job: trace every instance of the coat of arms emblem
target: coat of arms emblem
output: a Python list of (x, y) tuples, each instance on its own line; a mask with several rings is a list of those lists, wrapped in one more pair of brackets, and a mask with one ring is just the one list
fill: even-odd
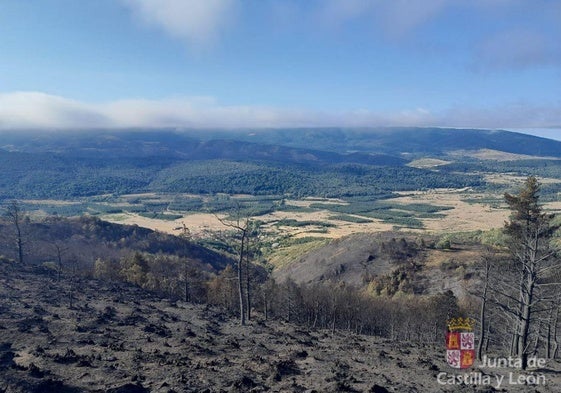
[(471, 318), (452, 318), (447, 321), (446, 348), (446, 356), (447, 362), (452, 368), (463, 369), (471, 367), (473, 365), (475, 357), (475, 339), (474, 332), (475, 320)]

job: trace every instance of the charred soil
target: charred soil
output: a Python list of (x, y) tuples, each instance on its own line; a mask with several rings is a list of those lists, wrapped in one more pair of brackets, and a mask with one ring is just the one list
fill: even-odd
[[(287, 392), (458, 392), (495, 391), (493, 387), (461, 385), (440, 385), (436, 378), (440, 372), (455, 373), (445, 364), (444, 345), (422, 346), (411, 343), (397, 343), (378, 338), (328, 330), (309, 330), (280, 321), (265, 321), (260, 315), (244, 327), (219, 309), (161, 299), (131, 285), (65, 277), (59, 280), (46, 270), (36, 267), (19, 267), (4, 261), (0, 266), (0, 392)], [(546, 367), (547, 385), (538, 387), (522, 386), (505, 390), (525, 392), (555, 392), (560, 385), (559, 365), (553, 361)]]

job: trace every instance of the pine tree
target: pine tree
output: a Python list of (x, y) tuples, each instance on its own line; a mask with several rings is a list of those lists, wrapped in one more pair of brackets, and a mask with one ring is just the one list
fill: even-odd
[[(552, 273), (552, 269), (557, 267), (554, 260), (555, 253), (550, 244), (551, 239), (558, 226), (552, 225), (553, 215), (545, 213), (539, 202), (540, 185), (535, 177), (529, 177), (518, 195), (505, 194), (505, 199), (511, 211), (510, 220), (505, 223), (505, 232), (509, 238), (509, 249), (511, 260), (511, 265), (517, 281), (511, 288), (515, 288), (516, 292), (512, 290), (506, 297), (510, 302), (505, 301), (502, 307), (514, 317), (515, 324), (512, 345), (512, 353), (521, 359), (523, 370), (527, 365), (527, 361), (530, 351), (530, 336), (532, 331), (533, 323), (538, 320), (533, 315), (544, 309), (545, 305), (549, 299), (542, 287), (543, 279)], [(513, 305), (507, 308), (507, 303)]]

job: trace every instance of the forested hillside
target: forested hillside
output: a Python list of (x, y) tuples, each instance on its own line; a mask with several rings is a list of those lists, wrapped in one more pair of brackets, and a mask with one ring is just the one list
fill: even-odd
[(486, 186), (479, 173), (484, 172), (514, 172), (528, 176), (535, 166), (544, 176), (561, 177), (559, 161), (545, 160), (533, 163), (513, 161), (496, 164), (474, 160), (456, 160), (437, 168), (412, 168), (405, 164), (419, 157), (444, 157), (450, 152), (461, 150), (495, 149), (500, 151), (538, 156), (561, 157), (561, 143), (504, 131), (411, 129), (371, 130), (313, 129), (309, 130), (227, 131), (197, 131), (173, 132), (169, 131), (42, 133), (28, 134), (3, 132), (0, 147), (0, 198), (41, 199), (48, 198), (65, 199), (104, 194), (121, 194), (157, 191), (162, 192), (210, 194), (215, 193), (241, 193), (257, 195), (275, 195), (341, 197), (386, 195), (396, 191), (451, 187), (456, 188)]
[[(299, 129), (250, 130), (223, 132), (219, 134), (222, 138), (228, 136), (258, 143), (279, 144), (296, 147), (314, 146), (315, 149), (339, 152), (357, 151), (362, 152), (376, 151), (382, 153), (393, 155), (408, 153), (415, 155), (442, 155), (455, 150), (467, 150), (490, 149), (519, 154), (543, 156), (561, 157), (561, 142), (514, 132), (495, 130), (429, 128), (305, 128)], [(209, 134), (194, 132), (197, 137), (208, 138)]]

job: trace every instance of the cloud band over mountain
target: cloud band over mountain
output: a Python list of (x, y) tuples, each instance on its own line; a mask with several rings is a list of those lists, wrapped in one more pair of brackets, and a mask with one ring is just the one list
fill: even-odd
[(89, 103), (40, 92), (10, 92), (0, 94), (0, 129), (82, 129), (105, 128), (147, 128), (170, 127), (188, 128), (299, 127), (319, 127), (332, 126), (355, 127), (402, 126), (468, 127), (479, 128), (543, 128), (559, 126), (561, 122), (561, 106), (535, 106), (522, 103), (517, 103), (490, 109), (455, 107), (436, 113), (421, 108), (405, 109), (393, 112), (383, 112), (367, 109), (340, 112), (257, 106), (223, 105), (208, 97), (179, 97), (159, 100), (129, 99), (98, 103)]

